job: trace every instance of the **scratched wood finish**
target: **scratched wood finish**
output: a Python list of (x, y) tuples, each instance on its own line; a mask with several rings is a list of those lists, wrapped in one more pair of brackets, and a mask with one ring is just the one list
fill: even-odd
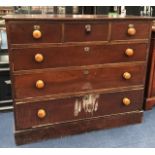
[[(120, 62), (144, 61), (146, 60), (147, 50), (147, 44), (141, 43), (130, 43), (132, 44), (100, 45), (92, 45), (88, 44), (84, 46), (83, 45), (77, 46), (62, 46), (54, 47), (34, 48), (12, 49), (10, 53), (10, 56), (12, 60), (13, 69), (14, 71), (21, 70), (39, 69), (50, 68), (63, 67), (76, 66), (87, 65), (100, 64)], [(45, 59), (41, 62), (36, 62), (35, 59), (35, 55), (39, 53), (43, 55), (43, 59)], [(126, 49), (127, 49), (129, 48), (133, 49), (134, 53), (132, 57), (131, 55), (130, 57), (125, 54)]]
[[(141, 110), (142, 106), (143, 98), (143, 90), (136, 90), (132, 91), (122, 92), (103, 94), (96, 94), (99, 95), (98, 102), (98, 110), (91, 113), (85, 112), (83, 108), (76, 117), (74, 113), (75, 105), (76, 101), (81, 101), (83, 97), (78, 97), (62, 99), (57, 100), (45, 101), (40, 101), (33, 103), (20, 104), (16, 105), (16, 129), (20, 130), (23, 129), (35, 127), (39, 125), (54, 124), (70, 121), (82, 119), (90, 118), (107, 115), (133, 111), (137, 110)], [(45, 118), (38, 118), (37, 113), (39, 109), (43, 109), (47, 112)], [(123, 98), (126, 97), (130, 99), (131, 100), (131, 104), (127, 106), (126, 107), (123, 103)]]

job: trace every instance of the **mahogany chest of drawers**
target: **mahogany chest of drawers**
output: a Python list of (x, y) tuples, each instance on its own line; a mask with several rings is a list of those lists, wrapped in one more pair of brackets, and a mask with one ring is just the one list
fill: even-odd
[(110, 18), (103, 16), (92, 16), (86, 15), (82, 16), (78, 15), (74, 16), (30, 15), (9, 15), (5, 17), (7, 30), (9, 51), (12, 85), (12, 89), (14, 101), (15, 133), (16, 143), (21, 144), (48, 138), (59, 137), (72, 134), (113, 127), (137, 123), (141, 122), (143, 113), (144, 91), (149, 46), (151, 30), (151, 18), (133, 17), (119, 18)]

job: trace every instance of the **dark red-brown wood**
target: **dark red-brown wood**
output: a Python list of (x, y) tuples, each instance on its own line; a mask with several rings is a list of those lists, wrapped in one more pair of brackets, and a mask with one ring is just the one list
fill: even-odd
[[(141, 43), (131, 43), (129, 44), (125, 44), (103, 45), (89, 45), (91, 44), (76, 46), (67, 46), (69, 45), (62, 46), (37, 48), (31, 48), (15, 49), (11, 50), (10, 55), (11, 56), (13, 69), (14, 71), (19, 70), (39, 69), (48, 68), (64, 67), (75, 66), (89, 65), (98, 64), (112, 63), (119, 62), (146, 61), (147, 49), (147, 44)], [(35, 55), (38, 53), (42, 54), (44, 58), (43, 62), (39, 62), (39, 63), (35, 61)], [(134, 50), (134, 55), (129, 57), (125, 54), (126, 48), (130, 48)], [(89, 51), (86, 50), (88, 49)]]
[[(136, 91), (123, 92), (104, 94), (96, 94), (94, 95), (99, 95), (98, 102), (98, 110), (91, 113), (85, 112), (83, 108), (76, 117), (74, 113), (75, 105), (76, 101), (82, 101), (83, 96), (79, 97), (62, 99), (57, 100), (45, 101), (40, 101), (33, 103), (19, 104), (15, 106), (16, 110), (16, 129), (18, 130), (23, 129), (30, 128), (34, 126), (41, 125), (63, 123), (69, 121), (77, 120), (81, 119), (90, 118), (107, 115), (120, 113), (133, 111), (142, 109), (143, 95), (143, 90), (134, 90)], [(47, 112), (45, 118), (38, 118), (37, 113), (39, 109), (43, 109)], [(131, 100), (131, 104), (127, 106), (126, 107), (123, 103), (123, 98), (126, 97), (130, 99)]]
[[(142, 119), (142, 110), (144, 99), (143, 91), (145, 87), (146, 73), (146, 69), (149, 53), (148, 54), (151, 30), (151, 22), (153, 18), (147, 17), (136, 17), (132, 16), (123, 18), (122, 17), (110, 18), (106, 16), (83, 16), (29, 15), (10, 15), (5, 17), (7, 30), (9, 53), (11, 73), (12, 89), (14, 102), (15, 120), (15, 136), (17, 144), (21, 144), (49, 138), (59, 137), (94, 130), (114, 127), (131, 124), (140, 123)], [(84, 96), (88, 95), (88, 100), (92, 94), (100, 94), (97, 111), (89, 112), (84, 112), (84, 109), (75, 116), (75, 106), (78, 100), (83, 100)], [(42, 36), (40, 39), (34, 39), (32, 35), (34, 29), (34, 25), (38, 25)], [(129, 23), (136, 29), (136, 33), (133, 37), (127, 34)], [(46, 110), (46, 118), (38, 119), (37, 113), (40, 108)], [(36, 53), (41, 53), (45, 59), (40, 63), (35, 62), (34, 57)], [(37, 89), (35, 85), (37, 80), (43, 80), (46, 86), (41, 89)], [(134, 55), (130, 57), (125, 56), (126, 47), (134, 49)], [(128, 106), (123, 105), (122, 100), (125, 97), (129, 98), (132, 103)], [(132, 78), (126, 81), (123, 77), (124, 72), (129, 72)], [(83, 50), (85, 47), (90, 48), (89, 52)], [(150, 105), (153, 103), (149, 97)]]
[[(64, 41), (67, 42), (75, 42), (92, 41), (107, 41), (108, 39), (108, 32), (109, 30), (108, 25), (109, 27), (108, 22), (97, 23), (95, 22), (85, 22), (81, 23), (77, 22), (78, 23), (68, 23), (64, 25)], [(90, 26), (90, 32), (87, 32), (85, 27), (87, 26)]]
[(36, 141), (43, 140), (51, 138), (63, 137), (67, 135), (79, 134), (80, 133), (87, 132), (95, 130), (105, 129), (117, 127), (125, 125), (135, 124), (137, 123), (141, 123), (142, 121), (143, 112), (141, 112), (137, 111), (137, 112), (124, 113), (116, 115), (107, 116), (91, 119), (79, 121), (77, 121), (69, 123), (64, 123), (50, 126), (46, 126), (38, 128), (36, 128), (25, 130), (19, 130), (15, 132), (16, 144), (21, 145), (21, 144), (30, 143)]
[[(64, 70), (54, 70), (40, 71), (39, 73), (35, 72), (31, 73), (27, 73), (19, 75), (15, 75), (14, 78), (15, 90), (15, 98), (20, 99), (22, 98), (33, 97), (48, 95), (63, 93), (70, 93), (74, 92), (90, 90), (95, 89), (109, 88), (122, 87), (136, 85), (144, 85), (145, 65), (144, 63), (137, 64), (131, 63), (132, 64), (116, 65), (107, 66), (100, 68), (88, 68), (90, 67), (83, 68)], [(44, 88), (40, 89), (36, 88), (36, 81), (39, 81), (37, 80), (42, 80), (45, 84)], [(131, 79), (127, 80), (123, 78), (123, 76), (124, 72), (128, 72), (132, 75)]]
[[(112, 27), (112, 33), (111, 40), (122, 40), (127, 39), (125, 40), (138, 39), (147, 39), (150, 35), (150, 21), (146, 22), (148, 21), (143, 22), (145, 21), (139, 21), (127, 20), (129, 21), (125, 21), (117, 22), (118, 21), (113, 22)], [(136, 34), (133, 36), (128, 35), (128, 32), (127, 34), (129, 24), (133, 24), (136, 30)]]
[[(40, 22), (42, 21), (29, 21), (25, 22), (24, 20), (20, 22), (16, 21), (17, 22), (11, 22), (9, 25), (9, 30), (8, 30), (11, 35), (10, 36), (10, 40), (11, 44), (29, 44), (46, 43), (56, 43), (61, 42), (62, 34), (62, 27), (61, 23), (55, 23), (48, 21)], [(33, 38), (32, 33), (33, 35), (34, 27), (35, 25), (40, 26), (40, 30), (42, 34), (42, 37), (38, 39)]]

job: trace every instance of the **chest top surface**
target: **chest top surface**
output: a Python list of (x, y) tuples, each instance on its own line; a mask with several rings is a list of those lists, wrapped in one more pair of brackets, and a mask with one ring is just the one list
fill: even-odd
[(31, 14), (33, 15), (7, 15), (2, 17), (6, 20), (24, 20), (22, 19), (27, 20), (154, 20), (154, 17), (142, 16), (130, 16), (120, 17), (122, 16), (111, 17), (104, 15), (35, 15)]

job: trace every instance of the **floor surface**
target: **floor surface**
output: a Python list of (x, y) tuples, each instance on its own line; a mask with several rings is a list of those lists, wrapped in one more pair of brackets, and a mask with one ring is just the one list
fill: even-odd
[(144, 119), (142, 124), (131, 125), (123, 127), (116, 128), (91, 132), (62, 138), (56, 139), (52, 139), (40, 142), (28, 144), (24, 145), (16, 146), (14, 139), (13, 130), (13, 125), (14, 123), (13, 118), (13, 114), (12, 112), (0, 113), (0, 147), (6, 148), (10, 147), (10, 148), (14, 147), (35, 148), (43, 148), (41, 147), (50, 148), (84, 148), (82, 147), (91, 148), (107, 148), (105, 147), (112, 148), (131, 148), (155, 147), (155, 107), (153, 110), (144, 112)]

